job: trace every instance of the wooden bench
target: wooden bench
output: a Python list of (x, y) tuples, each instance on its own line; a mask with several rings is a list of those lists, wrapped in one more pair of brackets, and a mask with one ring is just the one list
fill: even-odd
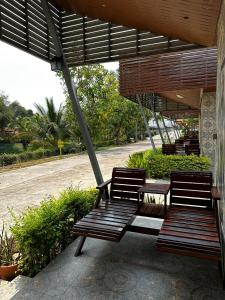
[[(120, 241), (126, 231), (127, 227), (131, 224), (139, 207), (139, 201), (143, 201), (144, 194), (140, 195), (138, 192), (139, 188), (145, 183), (145, 169), (114, 168), (112, 172), (112, 179), (109, 180), (97, 187), (99, 190), (99, 196), (94, 208), (94, 209), (74, 225), (73, 232), (76, 234), (85, 237), (90, 237), (107, 240), (118, 242)], [(82, 238), (74, 256), (79, 255), (81, 251), (85, 238)], [(110, 183), (110, 193), (108, 193), (108, 186)], [(103, 196), (106, 198), (104, 201)]]
[(208, 172), (177, 172), (171, 172), (170, 201), (170, 206), (168, 210), (159, 234), (157, 241), (157, 246), (159, 250), (166, 252), (170, 252), (183, 255), (189, 255), (205, 259), (221, 261), (221, 245), (218, 231), (217, 220), (217, 207), (216, 202), (219, 198), (214, 188), (212, 188), (212, 173)]
[(185, 153), (188, 155), (194, 154), (198, 156), (200, 155), (200, 149), (199, 144), (188, 144), (190, 145), (185, 145)]
[(176, 145), (174, 144), (162, 144), (162, 154), (168, 155), (172, 155), (176, 153)]

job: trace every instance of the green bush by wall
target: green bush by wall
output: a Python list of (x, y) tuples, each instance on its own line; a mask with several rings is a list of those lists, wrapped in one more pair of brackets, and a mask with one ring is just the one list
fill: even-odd
[(21, 259), (19, 265), (19, 267), (23, 274), (30, 276), (34, 276), (43, 268), (75, 238), (71, 233), (71, 229), (74, 223), (83, 216), (90, 210), (97, 198), (97, 193), (96, 189), (88, 190), (80, 190), (70, 188), (62, 193), (58, 198), (53, 198), (42, 202), (39, 207), (27, 209), (22, 215), (18, 217), (12, 212), (14, 223), (11, 228), (11, 230), (15, 238), (18, 248), (21, 253)]
[(210, 160), (206, 157), (199, 157), (195, 155), (164, 155), (161, 153), (161, 149), (157, 149), (156, 154), (151, 150), (148, 150), (144, 152), (135, 153), (129, 157), (127, 164), (128, 167), (135, 168), (142, 168), (146, 169), (147, 173), (147, 177), (152, 178), (167, 178), (170, 176), (170, 172), (175, 170), (186, 171), (200, 171), (209, 170), (210, 166)]

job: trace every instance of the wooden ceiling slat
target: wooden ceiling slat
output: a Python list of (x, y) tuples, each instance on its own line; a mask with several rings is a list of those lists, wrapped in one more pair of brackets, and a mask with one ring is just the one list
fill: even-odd
[(215, 44), (216, 36), (215, 36), (218, 17), (220, 12), (221, 0), (213, 0), (209, 1), (203, 0), (190, 0), (186, 1), (182, 0), (172, 0), (168, 1), (162, 0), (137, 0), (72, 0), (68, 1), (58, 0), (51, 0), (60, 8), (72, 13), (76, 13), (93, 18), (126, 26), (136, 28), (140, 30), (150, 31), (167, 36), (177, 38), (202, 45), (209, 46), (214, 46)]
[[(161, 34), (153, 34), (152, 32), (134, 28), (119, 24), (81, 15), (74, 13), (67, 13), (62, 11), (50, 4), (52, 15), (56, 26), (61, 38), (64, 52), (70, 66), (111, 61), (131, 57), (176, 51), (183, 48), (183, 50), (200, 47), (195, 44), (182, 41), (176, 38), (169, 39)], [(4, 0), (0, 2), (0, 32), (2, 32), (0, 39), (36, 56), (48, 61), (52, 59), (55, 54), (54, 46), (48, 32), (46, 21), (41, 6), (40, 0), (29, 0), (26, 7), (26, 1), (18, 0)]]
[(181, 52), (163, 55), (156, 55), (143, 58), (136, 58), (129, 60), (120, 60), (120, 91), (123, 96), (128, 96), (135, 95), (143, 90), (149, 92), (157, 92), (177, 90), (181, 90), (189, 88), (206, 88), (216, 86), (216, 77), (217, 63), (216, 59), (217, 55), (217, 51), (215, 48), (203, 49), (200, 50)]

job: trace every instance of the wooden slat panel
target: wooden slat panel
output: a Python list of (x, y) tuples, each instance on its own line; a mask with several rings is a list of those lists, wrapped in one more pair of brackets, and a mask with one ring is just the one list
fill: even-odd
[(132, 193), (120, 191), (111, 191), (111, 196), (112, 198), (116, 197), (128, 199), (138, 199), (138, 193)]
[(172, 230), (171, 230), (167, 228), (162, 228), (162, 229), (160, 232), (161, 235), (170, 236), (174, 236), (178, 238), (189, 238), (195, 240), (200, 240), (207, 241), (211, 243), (212, 242), (219, 242), (219, 240), (218, 235), (202, 235), (202, 233), (198, 233), (198, 231), (193, 234), (193, 232), (180, 231)]
[(171, 203), (175, 203), (179, 204), (190, 205), (203, 206), (207, 206), (211, 207), (212, 205), (212, 201), (210, 200), (204, 200), (197, 198), (193, 198), (177, 197), (171, 197)]
[(196, 191), (195, 192), (194, 187), (192, 189), (184, 190), (175, 189), (174, 187), (171, 188), (173, 196), (183, 196), (195, 198), (205, 198), (210, 199), (211, 195), (211, 192), (207, 191)]
[(115, 215), (117, 216), (122, 215), (120, 216), (127, 218), (125, 217), (129, 217), (133, 215), (133, 213), (119, 211), (114, 209), (111, 209), (110, 207), (106, 209), (107, 208), (103, 207), (101, 209), (101, 207), (97, 209), (93, 209), (92, 212), (99, 212)]
[(188, 212), (187, 210), (187, 206), (173, 206), (170, 208), (170, 212), (171, 214), (175, 212), (175, 213), (178, 212), (182, 212), (180, 213), (186, 212), (188, 214), (197, 213), (199, 215), (208, 215), (214, 217), (214, 211), (211, 210), (213, 209), (204, 209), (196, 207), (188, 207)]
[(215, 237), (215, 235), (216, 231), (214, 230), (211, 231), (199, 229), (199, 225), (197, 229), (189, 228), (183, 228), (179, 226), (172, 226), (164, 224), (162, 231), (165, 232), (166, 230), (173, 231), (181, 232), (192, 234), (200, 234), (202, 236), (210, 236)]
[(95, 223), (96, 224), (85, 221), (83, 221), (83, 218), (82, 220), (77, 222), (76, 225), (76, 227), (83, 227), (88, 228), (90, 227), (96, 230), (100, 230), (98, 231), (105, 230), (115, 232), (121, 232), (123, 230), (123, 226), (118, 227), (114, 226), (107, 225), (103, 225)]
[(173, 185), (172, 183), (173, 188), (180, 189), (184, 189), (197, 190), (206, 191), (210, 191), (211, 186), (210, 184), (198, 183), (189, 183), (177, 182), (173, 182)]
[[(127, 222), (127, 220), (119, 219), (120, 218), (106, 217), (101, 216), (101, 221), (106, 221), (119, 223), (126, 224)], [(96, 217), (98, 216), (94, 215), (89, 215), (89, 214), (85, 216), (85, 219), (96, 220)]]
[(145, 93), (178, 90), (183, 90), (192, 88), (207, 88), (216, 86), (217, 53), (217, 48), (209, 48), (193, 51), (180, 52), (163, 55), (152, 55), (145, 58), (136, 58), (128, 60), (120, 60), (120, 92), (122, 95), (127, 97), (145, 92)]
[(117, 214), (110, 213), (105, 211), (106, 212), (104, 212), (100, 210), (93, 210), (87, 215), (91, 217), (91, 216), (95, 217), (97, 216), (101, 216), (103, 218), (114, 218), (122, 220), (120, 221), (124, 221), (126, 222), (130, 219), (130, 215), (127, 215), (125, 216), (117, 213)]
[(173, 242), (173, 241), (180, 244), (187, 244), (192, 245), (197, 247), (200, 246), (200, 247), (203, 246), (209, 248), (213, 248), (211, 249), (218, 248), (219, 250), (220, 246), (219, 242), (209, 241), (207, 241), (196, 239), (184, 237), (180, 236), (182, 237), (171, 236), (169, 235), (164, 235), (160, 233), (160, 240), (163, 241)]
[(113, 182), (116, 184), (120, 184), (133, 185), (140, 186), (138, 187), (142, 186), (143, 182), (143, 179), (133, 179), (119, 178), (115, 177)]
[(112, 189), (114, 190), (121, 191), (134, 191), (138, 192), (137, 191), (140, 187), (142, 185), (136, 186), (138, 185), (125, 185), (117, 184), (113, 183), (112, 185)]
[(86, 222), (91, 224), (89, 225), (92, 226), (92, 223), (97, 225), (97, 224), (116, 227), (120, 227), (120, 229), (122, 225), (127, 224), (125, 223), (117, 222), (108, 220), (108, 221), (101, 218), (102, 219), (96, 218), (97, 219), (84, 217), (82, 220), (82, 222)]
[(195, 174), (186, 172), (186, 175), (185, 172), (176, 172), (178, 173), (171, 172), (171, 181), (182, 182), (205, 183), (211, 184), (212, 180), (212, 174), (210, 173), (208, 174), (204, 172), (195, 172)]

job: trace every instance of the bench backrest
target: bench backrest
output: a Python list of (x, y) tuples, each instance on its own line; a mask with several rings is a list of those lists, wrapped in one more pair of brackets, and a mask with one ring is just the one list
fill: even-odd
[(194, 154), (199, 156), (200, 155), (200, 151), (199, 144), (188, 144), (190, 145), (185, 145), (185, 153), (188, 155)]
[(175, 154), (176, 150), (176, 145), (174, 144), (162, 144), (162, 154), (169, 155), (171, 155)]
[(212, 199), (211, 195), (212, 181), (212, 173), (210, 172), (198, 171), (200, 172), (191, 172), (175, 171), (171, 173), (171, 178), (170, 176), (171, 181), (170, 192), (170, 205), (185, 205), (198, 206), (203, 207), (212, 208)]
[(145, 182), (146, 175), (146, 171), (143, 169), (138, 169), (124, 168), (114, 167), (112, 173), (112, 179), (110, 191), (110, 198), (113, 199), (133, 200), (136, 201), (138, 200), (138, 190)]

